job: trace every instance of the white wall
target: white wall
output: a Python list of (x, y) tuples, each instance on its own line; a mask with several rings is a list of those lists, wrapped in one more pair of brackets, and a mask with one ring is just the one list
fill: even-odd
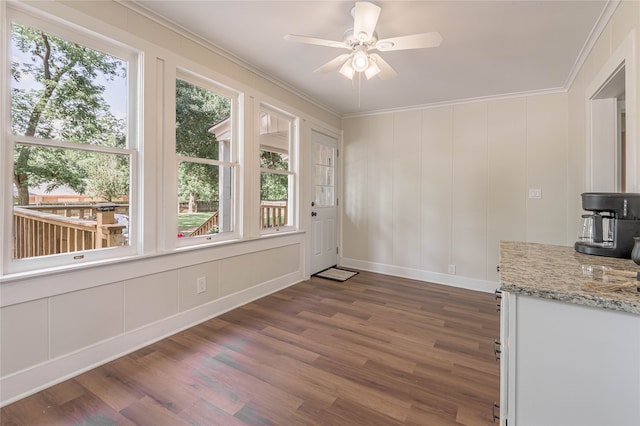
[[(586, 116), (587, 88), (631, 32), (635, 29), (636, 70), (640, 69), (640, 1), (622, 1), (589, 54), (567, 92), (350, 118), (343, 120), (344, 140), (344, 199), (341, 264), (432, 281), (489, 290), (497, 283), (498, 243), (500, 239), (572, 245), (576, 238), (581, 210), (580, 193), (587, 191), (587, 127)], [(528, 199), (528, 188), (542, 190), (542, 199)], [(448, 265), (456, 265), (456, 275), (448, 274)], [(640, 84), (636, 84), (636, 99), (640, 99)], [(636, 110), (636, 123), (640, 123), (640, 111)], [(640, 165), (640, 157), (631, 159)]]
[[(497, 285), (498, 244), (500, 240), (515, 240), (568, 245), (575, 239), (567, 237), (567, 166), (568, 96), (561, 93), (455, 105), (343, 119), (344, 143), (344, 177), (343, 246), (341, 264), (372, 270), (490, 291)], [(528, 199), (528, 188), (542, 189), (542, 199)], [(455, 275), (448, 274), (449, 265), (455, 265)]]
[[(162, 105), (163, 75), (172, 76), (172, 71), (154, 65), (162, 64), (166, 67), (181, 65), (182, 58), (212, 78), (243, 92), (245, 110), (240, 113), (247, 118), (241, 150), (249, 161), (257, 151), (251, 119), (256, 102), (268, 102), (302, 118), (300, 158), (309, 158), (307, 147), (311, 127), (337, 132), (341, 124), (339, 118), (194, 42), (115, 2), (28, 2), (30, 6), (107, 35), (143, 51), (146, 68), (144, 74), (144, 206), (145, 233), (142, 255), (119, 262), (90, 265), (69, 270), (60, 270), (2, 277), (0, 291), (0, 405), (3, 405), (240, 305), (303, 280), (308, 273), (307, 234), (308, 220), (301, 220), (300, 232), (260, 238), (254, 207), (259, 203), (255, 183), (259, 182), (257, 172), (250, 167), (242, 167), (244, 240), (193, 249), (168, 250), (161, 237), (165, 232), (161, 208), (163, 171), (161, 161), (163, 157), (162, 111), (172, 109), (174, 105)], [(197, 294), (195, 284), (198, 277), (207, 277), (207, 292)], [(307, 218), (309, 212), (303, 206), (300, 215)], [(301, 185), (307, 185), (308, 179), (301, 176)]]

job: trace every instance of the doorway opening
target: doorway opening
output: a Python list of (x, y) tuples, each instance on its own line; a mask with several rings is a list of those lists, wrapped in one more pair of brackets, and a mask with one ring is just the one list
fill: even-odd
[(592, 178), (592, 191), (615, 192), (626, 192), (626, 166), (627, 160), (625, 119), (626, 111), (625, 100), (626, 96), (625, 75), (625, 67), (623, 63), (608, 80), (591, 98), (592, 138), (591, 162)]
[(637, 120), (636, 97), (637, 77), (634, 40), (635, 29), (627, 37), (610, 58), (587, 89), (587, 192), (638, 192), (640, 188), (638, 181), (638, 150), (636, 138)]

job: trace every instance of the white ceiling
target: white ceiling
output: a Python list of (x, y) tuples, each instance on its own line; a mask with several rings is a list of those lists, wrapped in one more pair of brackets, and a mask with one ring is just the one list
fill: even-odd
[(591, 44), (603, 25), (598, 25), (607, 9), (608, 0), (533, 1), (372, 1), (382, 8), (377, 27), (379, 39), (433, 31), (439, 31), (444, 40), (438, 48), (386, 52), (380, 54), (399, 74), (394, 80), (362, 79), (358, 94), (358, 80), (350, 81), (336, 71), (319, 75), (312, 71), (345, 50), (285, 41), (284, 35), (290, 33), (340, 41), (345, 30), (354, 26), (350, 12), (354, 1), (179, 1), (135, 0), (135, 4), (156, 18), (178, 27), (225, 51), (252, 68), (341, 116), (520, 93), (541, 92), (566, 88), (586, 46)]

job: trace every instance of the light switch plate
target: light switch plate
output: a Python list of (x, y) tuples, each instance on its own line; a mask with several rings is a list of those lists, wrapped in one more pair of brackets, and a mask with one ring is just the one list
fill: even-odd
[(541, 199), (541, 189), (539, 188), (530, 188), (529, 191), (529, 199)]

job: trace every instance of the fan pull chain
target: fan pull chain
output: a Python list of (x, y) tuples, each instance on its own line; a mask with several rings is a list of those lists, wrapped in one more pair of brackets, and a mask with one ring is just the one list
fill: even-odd
[(361, 77), (362, 73), (360, 72), (358, 72), (358, 107), (360, 110), (361, 106)]

